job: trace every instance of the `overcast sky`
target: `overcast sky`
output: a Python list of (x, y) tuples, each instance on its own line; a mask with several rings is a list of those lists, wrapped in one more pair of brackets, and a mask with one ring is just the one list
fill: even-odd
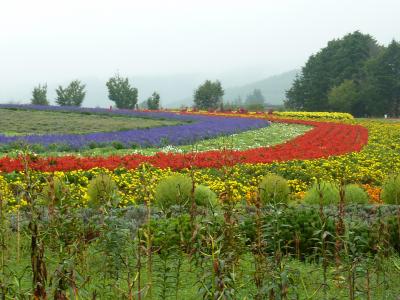
[(215, 74), (223, 72), (255, 68), (265, 69), (271, 74), (293, 69), (302, 66), (310, 54), (316, 52), (330, 40), (356, 30), (373, 35), (380, 43), (387, 44), (393, 38), (400, 40), (400, 0), (256, 0), (237, 1), (231, 0), (133, 0), (129, 1), (73, 0), (63, 1), (57, 0), (0, 0), (0, 89), (12, 83), (57, 81), (92, 76), (106, 78), (117, 72), (131, 76), (194, 73)]

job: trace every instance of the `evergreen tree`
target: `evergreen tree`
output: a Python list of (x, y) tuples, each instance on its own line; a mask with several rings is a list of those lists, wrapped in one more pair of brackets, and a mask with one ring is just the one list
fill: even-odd
[(49, 105), (49, 103), (47, 99), (47, 84), (43, 85), (43, 86), (39, 84), (38, 86), (33, 88), (32, 95), (31, 104), (36, 105)]
[(211, 80), (207, 80), (195, 90), (194, 95), (194, 101), (196, 108), (201, 109), (216, 109), (220, 106), (222, 102), (222, 98), (224, 94), (224, 90), (222, 88), (221, 84), (218, 80), (214, 82), (210, 81)]
[(123, 78), (117, 75), (109, 79), (106, 85), (108, 89), (108, 98), (116, 104), (117, 108), (124, 109), (135, 109), (138, 99), (138, 92), (137, 88), (131, 87), (128, 78)]
[(360, 115), (360, 113), (357, 109), (356, 105), (359, 99), (359, 90), (356, 84), (353, 80), (345, 80), (338, 86), (334, 87), (329, 91), (328, 96), (328, 102), (331, 109), (335, 111), (342, 112), (349, 112), (356, 115)]
[(331, 89), (341, 85), (345, 79), (357, 82), (362, 78), (362, 71), (366, 61), (378, 54), (381, 48), (370, 35), (366, 35), (357, 31), (345, 36), (341, 39), (330, 41), (326, 47), (322, 49), (316, 54), (311, 56), (303, 68), (301, 73), (295, 80), (292, 86), (286, 93), (287, 100), (284, 104), (289, 108), (313, 111), (320, 111), (329, 110), (328, 94)]
[(366, 100), (366, 105), (370, 114), (381, 116), (385, 114), (389, 114), (393, 116), (400, 116), (400, 43), (393, 40), (386, 49), (383, 50), (376, 58), (372, 59), (367, 63), (365, 68), (366, 78), (363, 84), (363, 95)]

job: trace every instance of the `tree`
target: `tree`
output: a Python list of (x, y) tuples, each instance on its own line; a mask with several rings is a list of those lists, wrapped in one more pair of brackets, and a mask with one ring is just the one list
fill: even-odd
[(328, 94), (328, 101), (329, 105), (334, 111), (343, 112), (348, 112), (355, 113), (357, 116), (361, 114), (358, 112), (354, 112), (354, 107), (357, 102), (359, 98), (359, 92), (357, 86), (353, 80), (345, 80), (338, 86), (336, 86), (331, 89)]
[(254, 89), (252, 93), (248, 95), (247, 95), (245, 103), (246, 108), (250, 110), (254, 110), (258, 111), (259, 110), (263, 110), (265, 105), (265, 98), (262, 93), (260, 89)]
[(207, 80), (195, 90), (194, 95), (194, 101), (196, 108), (201, 109), (215, 109), (220, 106), (222, 102), (222, 98), (224, 94), (224, 90), (222, 88), (221, 84), (218, 80), (214, 82), (210, 81), (211, 80)]
[(116, 104), (117, 108), (122, 109), (134, 109), (137, 103), (138, 99), (138, 92), (137, 88), (131, 87), (128, 78), (122, 78), (118, 74), (113, 77), (109, 79), (106, 85), (108, 89), (108, 98)]
[(56, 90), (57, 96), (56, 103), (60, 105), (61, 106), (81, 106), (82, 103), (86, 94), (85, 90), (85, 85), (83, 84), (78, 80), (73, 80), (65, 89), (61, 86), (59, 86)]
[(345, 80), (353, 80), (356, 82), (362, 79), (362, 71), (366, 62), (371, 58), (377, 56), (382, 49), (370, 35), (366, 35), (357, 31), (345, 36), (341, 39), (329, 41), (327, 47), (322, 49), (316, 54), (311, 56), (303, 68), (300, 75), (296, 77), (291, 88), (286, 93), (287, 100), (284, 104), (289, 108), (313, 111), (329, 110), (328, 93), (333, 87), (338, 86)]
[(43, 86), (39, 84), (38, 86), (33, 88), (32, 95), (31, 104), (36, 105), (49, 105), (49, 103), (47, 99), (47, 84), (43, 85)]
[(400, 116), (400, 43), (393, 40), (386, 49), (385, 49), (376, 57), (367, 63), (365, 69), (366, 78), (363, 84), (364, 93), (363, 94), (366, 99), (366, 105), (371, 115), (379, 115), (381, 116), (388, 113), (393, 116)]
[(147, 102), (147, 106), (149, 110), (158, 110), (160, 106), (160, 95), (156, 92), (154, 92), (151, 97), (148, 98)]

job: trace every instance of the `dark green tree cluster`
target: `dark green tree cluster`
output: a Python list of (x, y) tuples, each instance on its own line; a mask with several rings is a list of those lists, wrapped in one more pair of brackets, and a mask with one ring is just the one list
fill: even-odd
[(56, 102), (58, 105), (63, 106), (81, 106), (82, 103), (86, 94), (85, 89), (85, 84), (83, 84), (78, 80), (74, 80), (65, 88), (61, 86), (59, 86), (56, 90), (57, 95)]
[(207, 80), (195, 90), (194, 95), (194, 99), (195, 107), (199, 109), (215, 109), (219, 108), (222, 104), (222, 98), (224, 94), (224, 90), (222, 88), (221, 84), (218, 80), (214, 82), (210, 81), (211, 80)]
[(138, 99), (138, 92), (137, 88), (131, 87), (128, 78), (124, 78), (117, 75), (108, 80), (106, 84), (108, 91), (108, 96), (111, 101), (115, 102), (117, 108), (122, 109), (135, 109)]
[(150, 110), (158, 110), (160, 107), (160, 95), (156, 92), (154, 92), (151, 97), (150, 96), (147, 100), (147, 108)]
[(386, 48), (378, 45), (375, 38), (357, 31), (339, 39), (330, 41), (326, 47), (310, 57), (300, 73), (294, 81), (292, 86), (286, 93), (287, 100), (285, 102), (286, 107), (297, 110), (316, 111), (338, 111), (349, 112), (357, 116), (389, 114), (395, 116), (399, 116), (400, 88), (400, 44), (394, 40)]
[(32, 95), (31, 104), (36, 105), (49, 105), (49, 103), (47, 99), (47, 84), (44, 84), (43, 86), (39, 84), (38, 86), (33, 88)]

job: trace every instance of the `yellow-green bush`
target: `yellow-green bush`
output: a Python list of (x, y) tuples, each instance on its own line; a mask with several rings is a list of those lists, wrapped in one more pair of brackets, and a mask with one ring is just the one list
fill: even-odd
[(110, 175), (104, 174), (100, 174), (95, 177), (89, 182), (87, 192), (89, 200), (88, 205), (94, 207), (99, 207), (105, 205), (110, 205), (117, 201), (117, 187), (114, 181)]
[(261, 201), (265, 204), (271, 204), (286, 203), (288, 202), (290, 190), (287, 181), (282, 177), (278, 175), (274, 174), (268, 174), (262, 179), (259, 185), (259, 189), (260, 197)]
[(215, 207), (218, 205), (218, 201), (217, 196), (209, 187), (203, 185), (199, 185), (195, 187), (194, 198), (197, 205), (205, 207)]
[(155, 204), (160, 208), (164, 210), (169, 208), (174, 205), (184, 206), (188, 204), (190, 199), (192, 188), (192, 181), (190, 177), (179, 174), (164, 178), (160, 181), (156, 187), (155, 194)]
[(387, 204), (395, 204), (399, 205), (400, 203), (400, 175), (392, 175), (387, 178), (383, 185), (382, 191), (381, 194), (381, 199)]
[[(338, 204), (340, 200), (340, 194), (338, 185), (330, 182), (320, 182), (320, 184), (316, 183), (309, 189), (304, 198), (304, 202), (308, 204), (318, 204), (322, 203), (324, 205)], [(364, 204), (368, 203), (369, 198), (367, 193), (361, 187), (356, 184), (349, 184), (344, 187), (344, 197), (345, 203), (350, 204), (350, 203), (357, 204)], [(320, 194), (322, 195), (322, 200), (321, 198)]]

